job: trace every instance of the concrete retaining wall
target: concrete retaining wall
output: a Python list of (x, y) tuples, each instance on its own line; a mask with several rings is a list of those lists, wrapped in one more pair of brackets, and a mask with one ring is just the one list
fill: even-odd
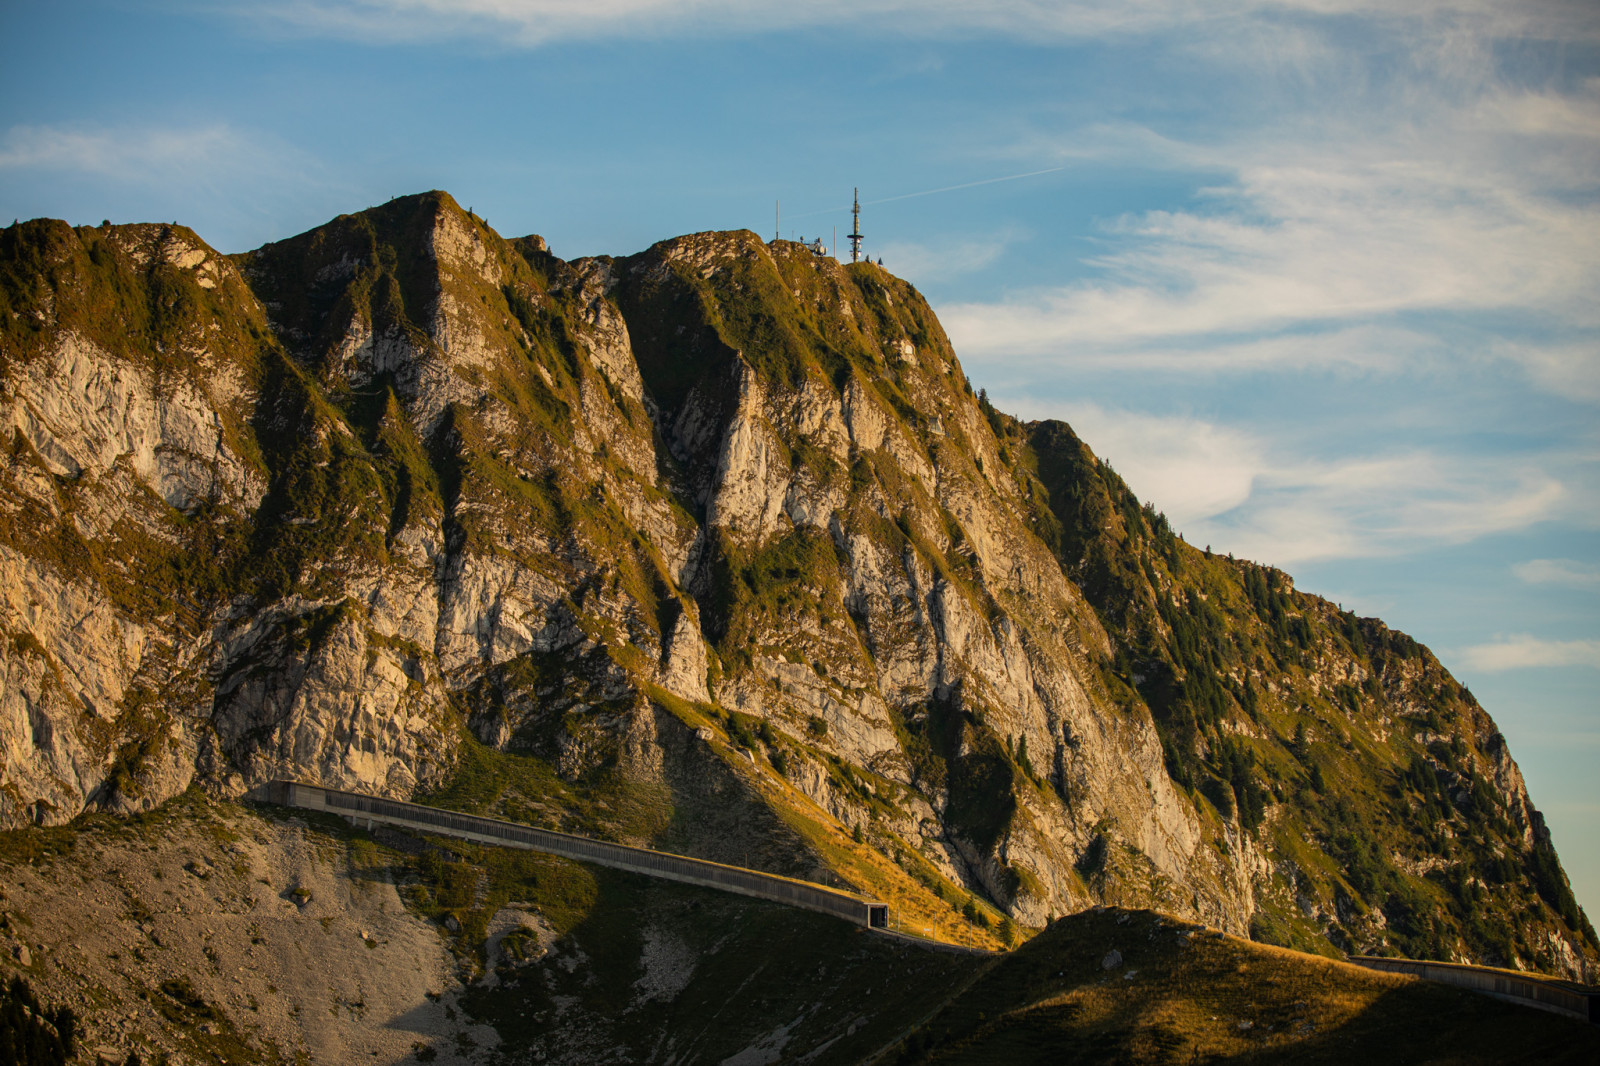
[(335, 814), (360, 822), (396, 825), (480, 842), (528, 849), (646, 875), (755, 897), (841, 917), (867, 927), (887, 929), (888, 905), (809, 882), (678, 855), (588, 839), (495, 819), (280, 780), (267, 786), (265, 798), (272, 803)]
[(1375, 970), (1406, 974), (1474, 990), (1505, 1000), (1600, 1024), (1600, 992), (1582, 990), (1555, 978), (1460, 964), (1355, 955), (1350, 962)]

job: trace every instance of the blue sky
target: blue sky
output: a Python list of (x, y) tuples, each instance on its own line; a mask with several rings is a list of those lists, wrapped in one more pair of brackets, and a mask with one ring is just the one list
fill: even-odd
[(861, 187), (868, 251), (920, 286), (939, 311), (975, 384), (1024, 417), (1065, 417), (1192, 541), (1288, 568), (1300, 585), (1414, 634), (1471, 687), (1505, 730), (1586, 909), (1600, 908), (1600, 390), (1600, 11), (1593, 3), (1480, 0), (1067, 0), (772, 2), (765, 0), (295, 0), (68, 3), (15, 0), (0, 7), (0, 216), (185, 221), (223, 251), (240, 251), (399, 194), (444, 187), (506, 235), (541, 232), (559, 255), (626, 254), (678, 232), (747, 227), (769, 235), (780, 196), (785, 237), (847, 232), (850, 188)]

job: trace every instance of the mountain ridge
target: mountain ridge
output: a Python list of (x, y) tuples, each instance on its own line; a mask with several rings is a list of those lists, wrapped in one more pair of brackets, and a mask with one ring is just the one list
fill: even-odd
[(0, 812), (9, 824), (66, 822), (87, 807), (144, 811), (195, 783), (227, 796), (279, 775), (394, 796), (430, 795), (556, 827), (578, 820), (596, 832), (802, 876), (830, 870), (958, 938), (999, 944), (1096, 902), (1155, 907), (1264, 940), (1328, 953), (1391, 950), (1549, 969), (1592, 981), (1597, 949), (1514, 762), (1488, 714), (1412, 639), (1298, 591), (1282, 572), (1193, 549), (1061, 422), (1019, 423), (974, 392), (933, 312), (910, 285), (869, 264), (845, 265), (745, 231), (676, 237), (631, 256), (559, 261), (536, 236), (505, 240), (441, 192), (399, 199), (250, 252), (221, 257), (183, 227), (17, 224), (0, 234), (0, 402), (10, 434), (0, 545), (7, 636)]

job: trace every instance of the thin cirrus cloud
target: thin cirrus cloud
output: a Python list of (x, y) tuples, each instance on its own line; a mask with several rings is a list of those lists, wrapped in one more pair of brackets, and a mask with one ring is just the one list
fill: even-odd
[(731, 34), (839, 25), (878, 27), (904, 35), (936, 36), (977, 31), (1032, 40), (1101, 38), (1160, 33), (1193, 25), (1226, 26), (1251, 17), (1378, 17), (1390, 22), (1442, 19), (1486, 33), (1527, 32), (1530, 26), (1545, 34), (1581, 35), (1588, 29), (1579, 4), (1534, 0), (1512, 8), (1485, 0), (1416, 0), (1397, 18), (1392, 5), (1372, 0), (1229, 0), (1198, 6), (1187, 0), (1001, 0), (977, 5), (961, 0), (817, 0), (803, 5), (771, 0), (263, 0), (257, 4), (212, 8), (297, 32), (351, 38), (376, 43), (401, 43), (447, 36), (491, 38), (500, 43), (530, 48), (558, 40), (640, 36), (687, 32)]
[(1591, 587), (1600, 586), (1600, 565), (1569, 559), (1533, 559), (1512, 565), (1512, 572), (1519, 580), (1531, 584), (1554, 584), (1575, 587)]
[(1454, 455), (1422, 449), (1319, 460), (1287, 453), (1283, 442), (1202, 419), (1156, 415), (1089, 404), (1050, 405), (1018, 397), (1007, 403), (1028, 418), (1063, 417), (1113, 466), (1139, 498), (1152, 501), (1189, 540), (1280, 566), (1313, 560), (1380, 556), (1414, 550), (1420, 545), (1461, 543), (1558, 517), (1583, 504), (1562, 480), (1525, 458)]
[[(1363, 375), (1384, 374), (1446, 366), (1458, 369), (1471, 354), (1445, 344), (1438, 336), (1417, 329), (1387, 324), (1358, 324), (1323, 330), (1298, 331), (1240, 338), (1190, 337), (1167, 338), (1127, 348), (1079, 343), (1077, 338), (1056, 350), (1020, 358), (1013, 351), (1005, 351), (1008, 368), (1048, 368), (1056, 355), (1069, 356), (1074, 367), (1086, 370), (1211, 372), (1246, 372), (1308, 366)], [(1476, 357), (1531, 366), (1547, 354), (1542, 347), (1499, 346)], [(960, 351), (983, 362), (984, 346), (965, 333), (970, 324), (961, 325)], [(950, 308), (940, 306), (941, 322), (949, 322)], [(1559, 369), (1567, 363), (1551, 359)]]
[[(1328, 335), (1368, 325), (1394, 329), (1401, 316), (1501, 316), (1506, 334), (1489, 346), (1543, 389), (1587, 399), (1600, 398), (1600, 224), (1600, 78), (1526, 88), (1496, 68), (1493, 34), (1511, 29), (1487, 23), (1474, 31), (1440, 35), (1460, 47), (1446, 48), (1424, 34), (1393, 63), (1402, 73), (1352, 75), (1353, 55), (1325, 35), (1274, 24), (1269, 31), (1304, 43), (1294, 51), (1305, 96), (1280, 93), (1281, 114), (1231, 129), (1224, 122), (1173, 133), (1130, 122), (1023, 132), (1010, 148), (1019, 161), (1071, 160), (1215, 176), (1187, 205), (1101, 220), (1098, 253), (1084, 258), (1085, 276), (1068, 284), (1017, 291), (998, 301), (951, 304), (940, 312), (963, 352), (1040, 359), (1160, 361), (1212, 370), (1217, 360), (1195, 357), (1210, 347), (1252, 359), (1269, 353), (1262, 339), (1294, 332)], [(1278, 365), (1304, 367), (1309, 353), (1300, 344), (1278, 345)], [(1431, 348), (1407, 341), (1396, 350), (1380, 345), (1370, 356), (1389, 360)], [(1261, 40), (1243, 33), (1226, 47), (1265, 49)], [(1336, 344), (1320, 349), (1343, 362)]]
[(887, 241), (880, 247), (879, 253), (893, 273), (919, 284), (945, 281), (979, 272), (991, 266), (1013, 245), (1026, 239), (1029, 234), (1017, 227), (1008, 227), (980, 239), (947, 241), (936, 244), (908, 241)]
[(1544, 391), (1573, 400), (1594, 403), (1600, 402), (1600, 341), (1593, 340), (1546, 343), (1500, 339), (1491, 347), (1494, 355), (1521, 367), (1530, 381)]
[[(1194, 371), (1346, 368), (1364, 372), (1459, 367), (1464, 359), (1509, 364), (1542, 389), (1572, 398), (1600, 399), (1600, 313), (1590, 294), (1600, 287), (1600, 216), (1587, 189), (1600, 171), (1600, 86), (1597, 80), (1578, 102), (1546, 94), (1495, 91), (1463, 109), (1434, 100), (1428, 113), (1404, 119), (1375, 113), (1369, 123), (1309, 114), (1302, 129), (1267, 127), (1188, 141), (1138, 125), (1092, 125), (1067, 135), (1025, 137), (1011, 150), (1029, 158), (1071, 158), (1082, 164), (1214, 175), (1189, 209), (1145, 212), (1103, 220), (1083, 278), (1068, 284), (1019, 290), (998, 301), (942, 303), (940, 315), (963, 354), (1049, 370), (1053, 365)], [(1477, 331), (1469, 348), (1439, 332), (1440, 317), (1487, 314), (1509, 315), (1513, 327), (1537, 318), (1539, 330), (1509, 337)], [(1482, 111), (1503, 134), (1497, 152), (1485, 150), (1463, 115)]]
[(223, 122), (193, 127), (14, 125), (0, 135), (0, 173), (41, 176), (77, 176), (110, 181), (117, 184), (237, 195), (242, 188), (292, 190), (318, 183), (322, 168), (311, 156), (271, 135), (256, 131), (242, 132)]
[(1379, 556), (1412, 552), (1423, 546), (1464, 543), (1492, 534), (1520, 530), (1561, 516), (1573, 507), (1573, 493), (1563, 482), (1525, 460), (1463, 456), (1419, 450), (1399, 455), (1358, 456), (1346, 460), (1289, 462), (1264, 471), (1248, 504), (1198, 523), (1197, 533), (1226, 541), (1244, 555), (1284, 565), (1307, 560)]
[(148, 181), (165, 181), (179, 172), (224, 168), (237, 169), (260, 161), (264, 153), (224, 124), (186, 129), (137, 128), (133, 129), (78, 129), (55, 126), (14, 125), (0, 140), (0, 171), (34, 170), (109, 175)]
[(1600, 327), (1592, 292), (1600, 290), (1600, 214), (1587, 201), (1571, 202), (1571, 189), (1544, 190), (1544, 180), (1517, 173), (1508, 144), (1499, 175), (1486, 175), (1482, 161), (1450, 160), (1444, 144), (1428, 149), (1354, 139), (1331, 148), (1277, 141), (1216, 152), (1215, 165), (1227, 155), (1244, 158), (1231, 182), (1210, 192), (1208, 210), (1156, 211), (1110, 221), (1102, 230), (1106, 250), (1087, 261), (1092, 277), (1068, 286), (1027, 293), (994, 304), (958, 304), (942, 309), (950, 332), (966, 350), (1034, 354), (1090, 348), (1129, 350), (1186, 337), (1236, 338), (1298, 327), (1378, 321), (1400, 313), (1511, 311), (1549, 315), (1576, 329)]
[[(1008, 394), (1022, 400), (1032, 383), (1115, 371), (1129, 392), (1208, 386), (1221, 371), (1236, 390), (1266, 371), (1449, 377), (1453, 386), (1432, 417), (1459, 427), (1481, 410), (1494, 413), (1484, 428), (1549, 434), (1537, 452), (1486, 454), (1483, 445), (1405, 438), (1405, 429), (1372, 421), (1369, 445), (1332, 458), (1300, 454), (1323, 410), (1315, 392), (1291, 391), (1305, 411), (1293, 441), (1186, 417), (1071, 405), (1066, 413), (1141, 496), (1157, 502), (1190, 539), (1277, 564), (1406, 553), (1595, 513), (1584, 442), (1561, 438), (1561, 426), (1520, 424), (1513, 378), (1491, 371), (1501, 393), (1489, 398), (1462, 381), (1474, 367), (1511, 368), (1534, 390), (1580, 403), (1600, 398), (1600, 166), (1600, 79), (1529, 89), (1501, 79), (1486, 31), (1452, 37), (1463, 53), (1424, 41), (1383, 90), (1329, 81), (1326, 102), (1302, 100), (1289, 109), (1294, 121), (1187, 128), (1181, 135), (1127, 122), (1023, 137), (1015, 148), (1019, 160), (1073, 159), (1208, 176), (1209, 186), (1183, 206), (1106, 219), (1080, 280), (1022, 291), (993, 302), (942, 305), (941, 320), (968, 362), (1006, 368)], [(1292, 59), (1310, 85), (1341, 67), (1326, 39), (1290, 33), (1305, 45)], [(1339, 438), (1349, 427), (1328, 422), (1324, 438)]]
[(226, 123), (190, 126), (13, 125), (0, 134), (0, 174), (19, 210), (95, 219), (124, 211), (136, 218), (178, 218), (204, 225), (206, 239), (224, 248), (247, 247), (278, 236), (283, 216), (315, 216), (325, 203), (336, 208), (349, 193), (320, 160), (275, 136), (261, 131), (242, 131)]
[(1494, 673), (1520, 669), (1576, 666), (1600, 669), (1600, 640), (1547, 640), (1527, 635), (1511, 635), (1491, 642), (1469, 646), (1459, 650), (1458, 659), (1468, 668), (1487, 673)]

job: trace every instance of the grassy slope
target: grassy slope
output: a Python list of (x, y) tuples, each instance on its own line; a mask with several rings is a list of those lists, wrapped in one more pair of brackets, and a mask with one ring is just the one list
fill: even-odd
[[(1489, 1063), (1591, 1063), (1600, 1060), (1600, 1031), (1582, 1023), (1458, 990), (1200, 930), (1149, 912), (1104, 909), (1065, 918), (993, 966), (958, 999), (881, 1059), (885, 1062), (987, 1064), (1150, 1063)], [(1122, 958), (1108, 969), (1103, 963), (1114, 949)]]
[[(799, 745), (790, 737), (767, 745), (735, 716), (713, 707), (695, 708), (660, 692), (655, 693), (661, 704), (694, 728), (707, 727), (713, 731), (712, 749), (810, 850), (833, 874), (829, 880), (889, 904), (892, 929), (959, 945), (995, 950), (1006, 945), (1000, 930), (1002, 916), (986, 902), (943, 878), (911, 848), (880, 849), (855, 836), (779, 773), (766, 772), (776, 751), (793, 752)], [(962, 909), (969, 905), (982, 917), (972, 921), (962, 917)]]
[[(502, 957), (494, 980), (477, 980), (461, 999), (475, 1019), (494, 1025), (511, 1053), (532, 1052), (547, 1061), (658, 1061), (670, 1055), (679, 1063), (714, 1063), (762, 1041), (777, 1042), (787, 1057), (822, 1051), (815, 1061), (848, 1063), (893, 1040), (940, 1004), (979, 969), (982, 959), (927, 950), (868, 933), (865, 929), (823, 915), (517, 850), (432, 837), (422, 854), (406, 854), (332, 817), (308, 819), (329, 842), (348, 849), (351, 875), (357, 879), (394, 880), (410, 908), (441, 923), (442, 932), (471, 974), (484, 975), (484, 940), (491, 916), (507, 904), (534, 911), (559, 935), (548, 955), (524, 963)], [(664, 951), (680, 972), (668, 994), (646, 995), (649, 973)], [(460, 931), (443, 933), (445, 918), (455, 918)]]
[[(791, 1057), (820, 1051), (818, 1062), (854, 1063), (924, 1018), (981, 966), (982, 958), (921, 949), (827, 916), (513, 849), (353, 829), (339, 818), (300, 811), (216, 803), (195, 789), (152, 812), (126, 819), (89, 814), (70, 826), (0, 832), (0, 869), (8, 870), (4, 940), (26, 936), (37, 948), (28, 974), (54, 1002), (72, 1000), (87, 1023), (91, 1046), (182, 1049), (184, 1060), (212, 1065), (308, 1061), (263, 1036), (259, 1022), (293, 1016), (296, 993), (257, 981), (248, 997), (235, 992), (233, 962), (247, 964), (252, 976), (285, 983), (279, 968), (299, 965), (301, 945), (282, 940), (286, 930), (350, 938), (365, 916), (348, 910), (311, 920), (277, 914), (295, 884), (345, 882), (356, 899), (383, 893), (393, 884), (408, 912), (427, 921), (455, 957), (467, 987), (459, 993), (437, 984), (429, 994), (498, 1029), (507, 1055), (479, 1061), (663, 1061), (713, 1064), (765, 1040)], [(50, 909), (58, 916), (98, 893), (97, 914), (128, 907), (119, 927), (46, 953), (33, 926)], [(545, 954), (526, 936), (487, 971), (486, 936), (491, 918), (505, 906), (536, 915), (554, 935)], [(191, 959), (176, 954), (184, 945), (166, 936), (139, 947), (152, 917), (137, 893), (154, 907), (177, 907), (194, 934)], [(255, 866), (232, 845), (274, 838), (275, 821), (298, 843), (285, 867)], [(18, 889), (13, 867), (61, 871), (49, 900)], [(109, 874), (93, 887), (74, 885), (72, 869), (153, 868), (149, 885)], [(367, 1020), (438, 1043), (410, 1013)], [(369, 966), (343, 992), (361, 1010), (363, 983), (385, 980)], [(259, 879), (276, 906), (240, 909)], [(0, 980), (20, 967), (8, 950), (0, 964)], [(382, 965), (386, 956), (370, 941), (363, 961)], [(419, 961), (397, 954), (385, 964), (411, 970)]]
[[(776, 752), (794, 753), (799, 744), (768, 731), (773, 746), (768, 746), (746, 720), (708, 704), (693, 705), (653, 688), (651, 698), (691, 729), (708, 729), (715, 772), (738, 785), (734, 803), (745, 810), (745, 821), (770, 822), (768, 836), (786, 838), (791, 848), (772, 848), (716, 858), (814, 880), (816, 866), (827, 869), (827, 882), (890, 903), (893, 927), (916, 935), (993, 950), (1004, 946), (1002, 916), (987, 903), (941, 877), (908, 847), (891, 856), (852, 835), (851, 831), (771, 768)], [(561, 778), (546, 760), (532, 754), (495, 751), (467, 737), (462, 741), (458, 771), (448, 786), (418, 801), (606, 839), (614, 839), (699, 854), (707, 827), (684, 824), (695, 816), (696, 800), (667, 783), (645, 783), (606, 769), (573, 782)], [(789, 852), (801, 848), (810, 862), (797, 868)], [(975, 923), (961, 916), (968, 904), (984, 916)]]
[[(1294, 589), (1288, 574), (1188, 546), (1062, 423), (1019, 425), (1050, 498), (1055, 523), (1044, 532), (1101, 616), (1114, 641), (1116, 679), (1130, 698), (1147, 702), (1162, 736), (1169, 771), (1202, 808), (1241, 822), (1293, 879), (1284, 891), (1264, 897), (1253, 934), (1258, 939), (1326, 953), (1330, 942), (1339, 948), (1555, 969), (1545, 936), (1554, 934), (1584, 945), (1592, 958), (1600, 943), (1575, 901), (1537, 812), (1495, 782), (1496, 768), (1508, 766), (1504, 740), (1487, 714), (1428, 651), (1405, 635)], [(1316, 904), (1326, 922), (1308, 921), (1294, 895)]]

